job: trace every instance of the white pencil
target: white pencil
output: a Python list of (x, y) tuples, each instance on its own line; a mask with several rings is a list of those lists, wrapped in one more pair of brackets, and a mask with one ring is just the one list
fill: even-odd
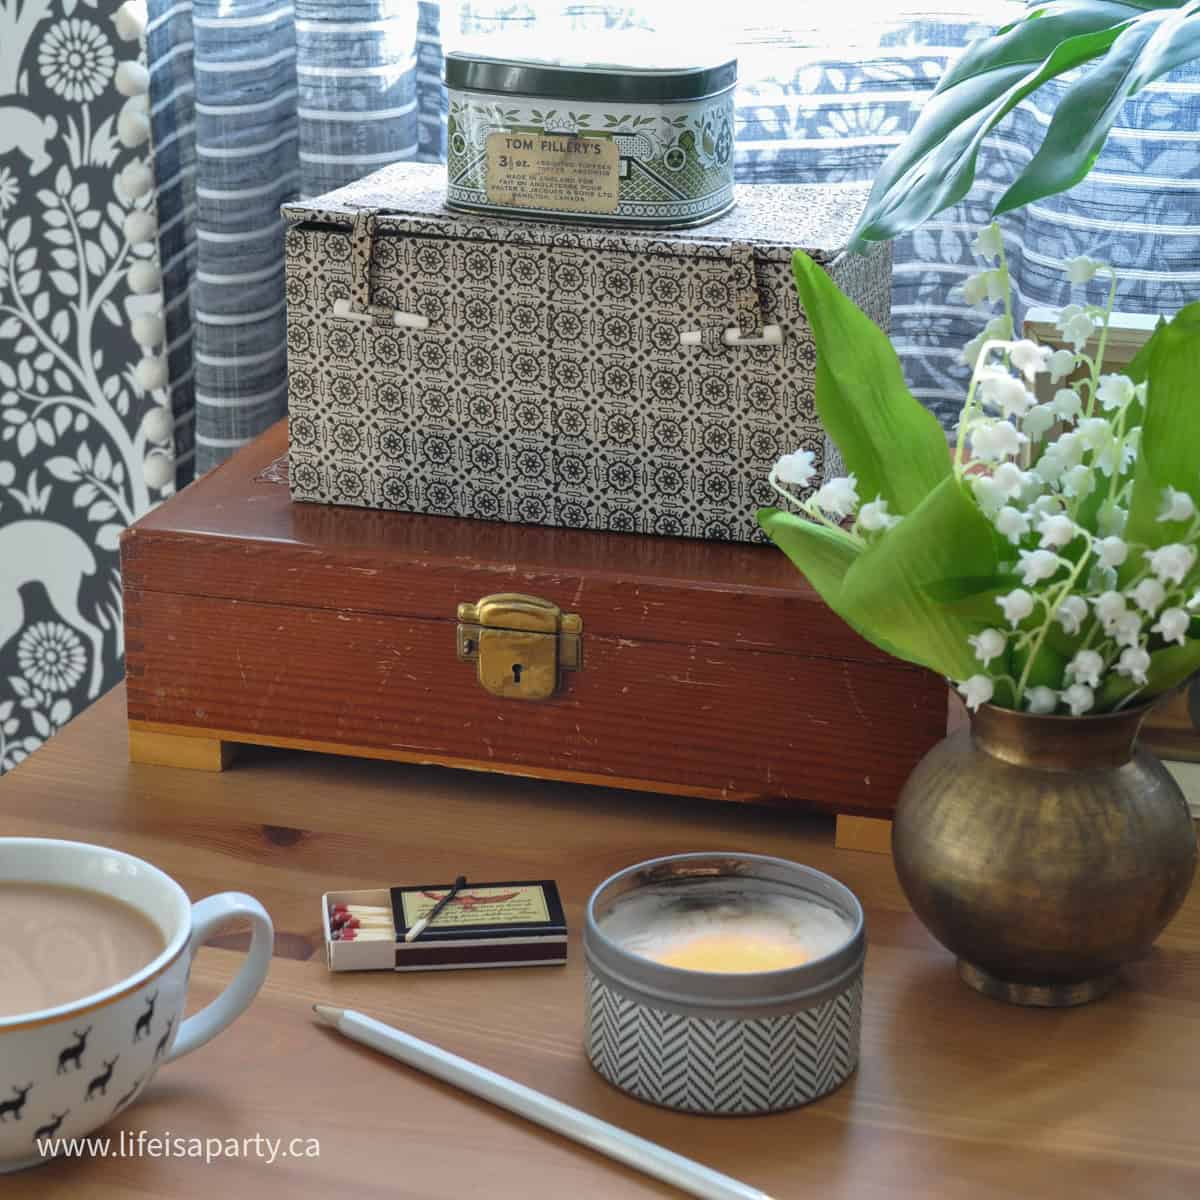
[(603, 1154), (705, 1200), (770, 1200), (767, 1194), (517, 1082), (357, 1012), (315, 1003), (313, 1008), (319, 1018), (348, 1037)]

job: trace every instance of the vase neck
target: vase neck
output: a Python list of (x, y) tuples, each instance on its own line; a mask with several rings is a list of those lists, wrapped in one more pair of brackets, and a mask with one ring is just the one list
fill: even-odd
[(1041, 716), (984, 705), (972, 717), (972, 734), (979, 747), (992, 756), (1010, 763), (1054, 770), (1074, 770), (1120, 766), (1131, 761), (1138, 732), (1149, 707), (1145, 705), (1112, 713), (1081, 717)]

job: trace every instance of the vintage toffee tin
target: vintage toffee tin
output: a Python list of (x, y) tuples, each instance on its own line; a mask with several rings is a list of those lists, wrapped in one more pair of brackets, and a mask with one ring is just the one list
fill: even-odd
[(733, 206), (734, 91), (737, 61), (719, 57), (702, 64), (668, 65), (658, 61), (608, 61), (566, 57), (508, 58), (460, 50), (446, 55), (445, 76), (449, 95), (447, 204), (451, 207), (513, 215), (661, 228), (697, 225), (716, 218)]
[[(586, 1051), (593, 1066), (609, 1082), (636, 1097), (669, 1108), (712, 1115), (768, 1113), (802, 1105), (833, 1091), (851, 1075), (858, 1063), (866, 938), (861, 904), (845, 886), (820, 871), (781, 859), (741, 853), (692, 853), (656, 859), (627, 868), (600, 884), (588, 903), (584, 936), (586, 967)], [(787, 968), (734, 973), (680, 968), (637, 952), (638, 931), (655, 922), (688, 924), (711, 917), (736, 929), (739, 913), (756, 909), (777, 910), (812, 911), (811, 958)]]

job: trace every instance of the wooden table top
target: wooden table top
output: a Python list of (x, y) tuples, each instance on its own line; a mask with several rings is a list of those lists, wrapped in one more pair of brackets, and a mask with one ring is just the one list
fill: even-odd
[[(5, 1200), (29, 1197), (378, 1197), (595, 1198), (673, 1196), (677, 1192), (316, 1027), (309, 1009), (314, 1000), (355, 1007), (759, 1187), (777, 1197), (872, 1198), (1196, 1197), (1200, 1192), (1200, 900), (1194, 894), (1149, 958), (1127, 970), (1125, 987), (1097, 1005), (1070, 1011), (1021, 1010), (989, 1001), (958, 983), (952, 962), (909, 913), (887, 857), (833, 849), (831, 820), (736, 806), (267, 749), (250, 749), (222, 776), (127, 763), (123, 691), (116, 689), (0, 783), (0, 833), (97, 841), (143, 856), (176, 876), (194, 898), (230, 888), (251, 891), (269, 908), (280, 934), (268, 984), (250, 1011), (210, 1045), (162, 1071), (144, 1097), (107, 1128), (182, 1138), (275, 1138), (320, 1139), (319, 1158), (115, 1159), (58, 1162), (4, 1181)], [(868, 941), (861, 1069), (839, 1092), (802, 1110), (768, 1117), (714, 1119), (673, 1114), (625, 1097), (594, 1074), (582, 1053), (583, 969), (579, 938), (586, 897), (606, 875), (635, 861), (675, 851), (737, 849), (787, 856), (827, 870), (857, 892), (867, 912)], [(479, 879), (555, 877), (572, 927), (567, 968), (332, 976), (320, 953), (319, 896), (326, 890), (455, 877), (460, 871)], [(190, 1001), (204, 1003), (231, 977), (241, 960), (236, 933), (198, 957)]]

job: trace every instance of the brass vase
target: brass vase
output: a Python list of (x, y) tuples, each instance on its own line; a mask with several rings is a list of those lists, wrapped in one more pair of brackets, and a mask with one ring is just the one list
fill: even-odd
[(1037, 716), (983, 705), (967, 727), (946, 738), (923, 758), (901, 792), (893, 827), (893, 850), (898, 877), (913, 909), (932, 934), (958, 958), (961, 979), (984, 994), (1020, 1004), (1057, 1007), (1085, 1003), (1108, 993), (1122, 964), (1143, 956), (1182, 904), (1192, 881), (1197, 859), (1196, 835), (1183, 793), (1158, 758), (1134, 743), (1148, 707), (1083, 718)]

